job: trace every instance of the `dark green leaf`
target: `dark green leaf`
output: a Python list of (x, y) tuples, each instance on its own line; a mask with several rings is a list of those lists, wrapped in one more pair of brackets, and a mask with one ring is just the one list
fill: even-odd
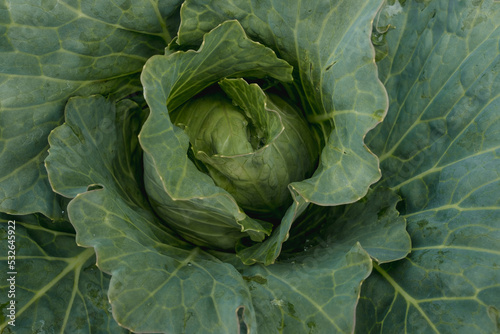
[(372, 268), (372, 264), (370, 258), (364, 249), (358, 244), (351, 245), (349, 241), (345, 243), (325, 245), (312, 248), (295, 256), (268, 266), (257, 264), (250, 266), (243, 266), (238, 259), (226, 259), (234, 264), (240, 271), (250, 290), (257, 318), (258, 333), (348, 333), (353, 331), (355, 322), (355, 311), (362, 281), (368, 276)]
[(152, 55), (162, 53), (165, 46), (170, 40), (172, 32), (176, 31), (178, 22), (175, 16), (181, 1), (164, 1), (157, 3), (145, 0), (117, 2), (108, 0), (86, 1), (66, 0), (62, 1), (0, 0), (0, 211), (15, 214), (38, 212), (55, 218), (62, 216), (59, 201), (51, 189), (43, 163), (48, 147), (47, 138), (51, 130), (62, 122), (64, 106), (70, 96), (99, 93), (121, 95), (140, 90), (138, 75), (147, 59)]
[(418, 1), (394, 2), (385, 7), (381, 14), (381, 25), (390, 24), (397, 27), (386, 35), (390, 54), (380, 62), (380, 76), (388, 90), (391, 106), (385, 122), (369, 135), (370, 145), (380, 157), (384, 177), (380, 184), (396, 190), (403, 199), (400, 209), (408, 224), (408, 230), (412, 239), (412, 254), (399, 263), (376, 267), (377, 274), (369, 278), (364, 285), (358, 316), (358, 333), (393, 333), (397, 332), (430, 333), (494, 333), (499, 331), (498, 311), (500, 307), (500, 174), (500, 123), (500, 3), (492, 1)]
[[(96, 259), (93, 250), (78, 247), (74, 241), (75, 234), (69, 222), (54, 223), (47, 219), (37, 216), (9, 216), (0, 214), (1, 263), (2, 267), (0, 290), (0, 303), (2, 310), (0, 321), (0, 332), (5, 333), (111, 333), (126, 333), (113, 319), (110, 306), (107, 299), (109, 276), (101, 272), (95, 265)], [(10, 245), (15, 245), (15, 265), (6, 257), (14, 253), (8, 253)], [(14, 318), (9, 317), (12, 311), (8, 309), (11, 301), (15, 301), (15, 321), (9, 324)], [(15, 235), (15, 243), (9, 243), (8, 237)], [(15, 221), (15, 234), (11, 234), (12, 228)], [(11, 291), (15, 296), (9, 297)], [(9, 282), (16, 282), (12, 286)]]

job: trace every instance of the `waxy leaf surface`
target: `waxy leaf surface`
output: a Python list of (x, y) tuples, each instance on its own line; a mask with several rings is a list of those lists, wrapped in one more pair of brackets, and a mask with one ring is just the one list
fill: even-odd
[(392, 264), (375, 266), (376, 272), (363, 286), (362, 297), (358, 311), (358, 333), (424, 332), (429, 333), (491, 333), (499, 331), (500, 289), (500, 161), (499, 156), (500, 144), (500, 3), (493, 1), (430, 1), (391, 1), (382, 11), (378, 25), (384, 27), (389, 24), (395, 27), (386, 34), (388, 55), (380, 62), (380, 77), (389, 91), (390, 107), (385, 122), (369, 135), (369, 145), (380, 158), (383, 178), (379, 184), (396, 190), (403, 199), (400, 209), (408, 224), (408, 230), (412, 239), (412, 252), (406, 259)]
[(24, 214), (39, 212), (54, 218), (62, 216), (60, 202), (51, 189), (43, 162), (47, 154), (48, 145), (47, 138), (51, 130), (62, 123), (64, 107), (69, 97), (99, 93), (104, 94), (125, 95), (141, 90), (138, 76), (146, 60), (153, 55), (161, 53), (176, 31), (178, 19), (171, 17), (178, 9), (181, 1), (167, 1), (155, 2), (141, 0), (118, 3), (110, 0), (84, 1), (77, 0), (47, 1), (17, 0), (0, 0), (0, 207), (0, 211), (15, 214)]
[[(2, 310), (0, 317), (0, 332), (5, 333), (20, 333), (47, 332), (52, 333), (73, 332), (107, 333), (111, 334), (128, 332), (117, 324), (113, 318), (107, 296), (109, 282), (110, 278), (96, 267), (96, 258), (93, 250), (78, 247), (75, 242), (75, 233), (70, 223), (62, 220), (55, 223), (41, 216), (13, 216), (0, 214), (1, 263), (2, 267), (0, 290), (0, 303)], [(11, 316), (10, 304), (14, 300), (14, 320)], [(15, 260), (7, 257), (14, 256)], [(7, 253), (13, 249), (14, 253)]]

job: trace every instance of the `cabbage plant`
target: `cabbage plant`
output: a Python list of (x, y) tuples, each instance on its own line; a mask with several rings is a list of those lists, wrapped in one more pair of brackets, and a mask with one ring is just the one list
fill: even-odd
[(1, 276), (2, 333), (494, 333), (500, 331), (500, 159), (500, 2), (492, 0), (320, 0), (296, 1), (274, 0), (135, 0), (0, 0), (0, 166)]

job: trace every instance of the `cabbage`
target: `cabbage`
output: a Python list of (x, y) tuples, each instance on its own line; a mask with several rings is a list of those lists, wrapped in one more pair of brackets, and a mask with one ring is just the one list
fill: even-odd
[(4, 306), (0, 329), (8, 332), (137, 333), (495, 333), (500, 329), (500, 216), (499, 212), (500, 2), (491, 0), (429, 1), (412, 0), (216, 1), (4, 0), (0, 2), (0, 214), (4, 271), (0, 303)]

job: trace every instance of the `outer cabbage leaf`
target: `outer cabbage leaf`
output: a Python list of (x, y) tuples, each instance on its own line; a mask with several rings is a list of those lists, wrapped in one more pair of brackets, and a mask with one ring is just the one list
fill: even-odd
[[(0, 304), (2, 308), (0, 327), (2, 333), (64, 332), (121, 333), (127, 332), (114, 321), (107, 297), (109, 276), (101, 272), (95, 265), (96, 258), (93, 250), (80, 248), (74, 242), (75, 233), (70, 223), (66, 221), (56, 223), (39, 216), (11, 216), (0, 214), (0, 235), (2, 256), (0, 259), (2, 263)], [(16, 313), (15, 326), (8, 325), (9, 305), (8, 293), (10, 286), (8, 279), (12, 271), (16, 272), (15, 277), (15, 300)], [(15, 221), (15, 265), (11, 269), (7, 261), (9, 243), (7, 242), (9, 221)]]
[(290, 81), (292, 68), (285, 61), (278, 59), (272, 50), (248, 39), (237, 21), (228, 21), (207, 34), (199, 51), (176, 52), (165, 56), (155, 56), (148, 61), (141, 76), (144, 87), (144, 93), (151, 112), (139, 135), (140, 142), (145, 154), (145, 165), (144, 169), (146, 189), (157, 213), (175, 227), (184, 237), (197, 243), (215, 245), (221, 248), (234, 248), (235, 243), (241, 238), (250, 235), (255, 241), (262, 240), (265, 234), (269, 234), (268, 227), (247, 216), (228, 192), (217, 186), (209, 176), (201, 172), (188, 157), (189, 137), (185, 132), (171, 122), (168, 112), (176, 108), (207, 87), (226, 77), (240, 76), (257, 77), (271, 76), (281, 81)]
[(353, 331), (355, 322), (355, 309), (357, 304), (362, 282), (371, 272), (372, 266), (370, 258), (364, 249), (358, 243), (351, 247), (348, 242), (312, 248), (302, 254), (274, 264), (268, 267), (258, 263), (252, 266), (244, 266), (236, 258), (235, 265), (240, 271), (249, 286), (257, 319), (258, 333), (349, 333)]
[(293, 2), (280, 0), (268, 1), (235, 0), (222, 2), (217, 1), (187, 0), (181, 9), (181, 24), (177, 41), (182, 45), (191, 45), (200, 43), (202, 35), (221, 22), (232, 19), (237, 19), (251, 38), (259, 41), (276, 51), (279, 57), (284, 59), (294, 67), (294, 86), (289, 89), (300, 96), (300, 101), (310, 123), (315, 125), (325, 144), (318, 169), (311, 178), (291, 185), (295, 192), (307, 201), (322, 205), (336, 205), (354, 202), (365, 195), (369, 186), (380, 178), (377, 158), (364, 146), (363, 139), (367, 132), (383, 119), (387, 106), (387, 97), (384, 89), (377, 77), (377, 69), (374, 63), (374, 51), (369, 39), (372, 21), (382, 1), (305, 1)]
[(278, 244), (279, 240), (289, 239), (284, 245), (284, 256), (304, 251), (319, 244), (325, 247), (332, 244), (345, 244), (351, 246), (359, 242), (372, 258), (379, 263), (395, 261), (405, 257), (410, 252), (411, 241), (406, 229), (406, 220), (400, 217), (395, 205), (401, 200), (393, 191), (380, 187), (368, 193), (366, 197), (356, 203), (325, 209), (325, 208), (303, 202), (295, 201), (282, 221), (282, 225), (295, 220), (289, 216), (296, 215), (299, 209), (305, 210), (290, 230), (290, 226), (279, 226), (270, 238), (264, 242), (264, 246), (254, 246), (239, 250), (238, 255), (247, 264), (249, 259), (265, 258), (268, 265), (279, 249)]
[[(370, 257), (379, 263), (393, 261), (405, 257), (410, 249), (410, 238), (405, 229), (405, 220), (399, 214), (395, 207), (400, 198), (388, 189), (378, 188), (361, 201), (350, 205), (336, 207), (330, 210), (314, 210), (317, 206), (306, 212), (311, 217), (301, 217), (304, 223), (299, 222), (292, 228), (290, 240), (286, 243), (284, 251), (274, 265), (266, 266), (258, 264), (251, 266), (236, 265), (249, 285), (257, 317), (258, 329), (263, 333), (283, 332), (288, 333), (346, 333), (353, 332), (355, 324), (355, 309), (358, 302), (361, 284), (370, 273), (372, 268)], [(316, 221), (324, 222), (320, 226), (310, 223)]]
[[(255, 319), (248, 289), (240, 275), (230, 264), (222, 263), (214, 257), (182, 241), (160, 222), (153, 214), (144, 197), (134, 171), (141, 168), (141, 159), (133, 160), (142, 153), (130, 138), (137, 138), (142, 116), (140, 108), (126, 99), (116, 104), (100, 96), (84, 98), (72, 98), (66, 109), (66, 122), (54, 130), (49, 139), (51, 146), (46, 162), (50, 180), (56, 192), (69, 197), (77, 196), (68, 205), (69, 217), (77, 232), (77, 243), (85, 247), (94, 247), (98, 258), (97, 264), (100, 269), (112, 275), (109, 290), (109, 297), (116, 322), (132, 331), (143, 332), (176, 333), (186, 332), (193, 333), (235, 333), (239, 327), (238, 310), (242, 310), (248, 328), (255, 328)], [(103, 127), (108, 130), (103, 136)]]
[(70, 96), (112, 92), (117, 96), (140, 90), (138, 75), (144, 63), (151, 55), (161, 53), (177, 29), (179, 1), (152, 2), (147, 0), (129, 1), (118, 3), (108, 0), (87, 1), (75, 0), (49, 1), (15, 0), (0, 0), (0, 211), (15, 214), (38, 212), (55, 218), (61, 216), (60, 203), (49, 184), (43, 162), (47, 154), (47, 138), (51, 130), (62, 122), (64, 105)]
[[(383, 188), (377, 188), (361, 201), (350, 205), (336, 207), (329, 210), (316, 206), (311, 206), (292, 228), (290, 240), (285, 243), (283, 251), (275, 263), (269, 266), (258, 264), (251, 266), (242, 265), (238, 259), (226, 254), (214, 254), (226, 262), (232, 263), (241, 273), (249, 285), (256, 314), (259, 333), (346, 333), (353, 332), (356, 323), (354, 315), (360, 292), (360, 285), (371, 271), (372, 263), (371, 258), (379, 263), (393, 261), (405, 257), (410, 249), (410, 241), (404, 218), (400, 217), (395, 205), (401, 200), (393, 191)], [(308, 224), (316, 221), (326, 222), (322, 225)]]
[(412, 253), (405, 259), (394, 264), (375, 266), (376, 271), (363, 286), (362, 297), (357, 317), (359, 333), (425, 332), (430, 333), (491, 333), (500, 331), (500, 267), (500, 176), (499, 144), (500, 140), (500, 3), (492, 1), (410, 1), (392, 2), (381, 12), (379, 26), (390, 24), (396, 28), (385, 34), (389, 53), (380, 63), (380, 76), (389, 92), (391, 106), (385, 122), (369, 135), (369, 144), (380, 157), (384, 177), (380, 184), (396, 190), (403, 199), (400, 209), (407, 222), (413, 244)]
[(371, 190), (362, 200), (352, 204), (334, 207), (327, 211), (312, 206), (290, 231), (290, 240), (285, 244), (284, 255), (305, 251), (319, 244), (325, 247), (337, 244), (353, 245), (358, 241), (374, 261), (380, 264), (397, 260), (404, 258), (411, 250), (411, 239), (406, 230), (406, 220), (400, 216), (396, 206), (401, 199), (394, 191), (381, 187)]

